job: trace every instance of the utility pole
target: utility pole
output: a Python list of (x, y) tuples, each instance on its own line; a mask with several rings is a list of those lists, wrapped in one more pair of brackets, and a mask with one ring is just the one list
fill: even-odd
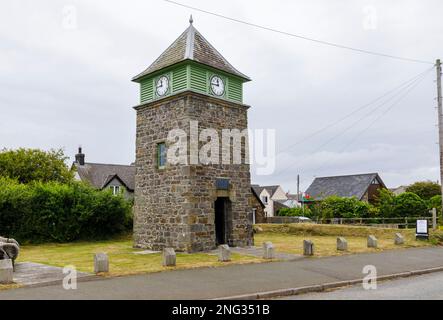
[(300, 202), (300, 195), (299, 188), (300, 178), (298, 173), (297, 176), (297, 201)]
[[(300, 204), (300, 177), (298, 173), (297, 176), (297, 200)], [(302, 200), (301, 204), (302, 208), (302, 212), (304, 213), (304, 207), (303, 198), (302, 196)]]
[[(443, 115), (442, 102), (442, 98), (441, 75), (442, 77), (441, 63), (440, 59), (436, 59), (437, 82), (437, 87), (438, 117), (439, 139), (439, 147), (440, 169), (440, 180), (442, 195), (442, 209), (443, 207)], [(442, 221), (443, 223), (443, 216)], [(442, 212), (443, 214), (443, 209)]]

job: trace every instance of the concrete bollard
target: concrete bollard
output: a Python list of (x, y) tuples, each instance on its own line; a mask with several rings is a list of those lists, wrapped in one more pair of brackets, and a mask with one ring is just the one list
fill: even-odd
[(303, 240), (303, 255), (307, 256), (311, 256), (314, 255), (314, 243), (310, 240)]
[(231, 261), (231, 251), (228, 245), (224, 244), (219, 246), (218, 259), (221, 262), (226, 262)]
[(107, 254), (105, 253), (96, 253), (94, 256), (94, 273), (110, 272), (109, 271), (109, 259)]
[(163, 266), (175, 266), (176, 264), (176, 254), (174, 249), (172, 248), (164, 248), (163, 251), (163, 255), (162, 253), (163, 258), (162, 262)]
[(395, 234), (395, 239), (394, 241), (395, 245), (400, 245), (404, 244), (404, 238), (402, 234), (398, 233)]
[(377, 248), (377, 238), (375, 236), (371, 235), (369, 235), (367, 239), (367, 247), (370, 248)]
[(274, 247), (272, 243), (273, 242), (264, 242), (263, 245), (263, 258), (266, 259), (274, 259), (275, 257), (275, 252)]
[(4, 260), (0, 260), (0, 284), (8, 284), (13, 283), (13, 267), (12, 260), (10, 259), (2, 259)]
[(348, 249), (348, 245), (347, 240), (343, 237), (337, 237), (337, 250), (340, 251), (347, 251)]

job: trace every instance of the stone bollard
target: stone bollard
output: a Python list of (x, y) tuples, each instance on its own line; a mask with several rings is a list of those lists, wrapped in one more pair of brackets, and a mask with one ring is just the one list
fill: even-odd
[(12, 260), (10, 259), (3, 259), (5, 260), (0, 260), (0, 284), (8, 284), (13, 283), (13, 267)]
[(370, 248), (377, 248), (377, 238), (375, 236), (371, 235), (369, 235), (367, 239), (367, 247)]
[(172, 248), (165, 248), (164, 247), (162, 257), (163, 255), (163, 260), (162, 262), (163, 266), (175, 266), (176, 264), (176, 254), (174, 249)]
[(105, 253), (96, 253), (94, 256), (94, 273), (109, 272), (109, 259), (107, 254)]
[(395, 234), (395, 239), (394, 241), (395, 245), (400, 245), (404, 244), (404, 238), (402, 234), (398, 233)]
[(274, 247), (272, 243), (273, 242), (264, 242), (263, 245), (263, 258), (266, 259), (274, 259), (275, 257), (275, 252)]
[(219, 246), (218, 259), (221, 262), (226, 262), (231, 261), (231, 251), (228, 245), (224, 244)]
[(337, 250), (340, 251), (347, 251), (348, 249), (348, 245), (347, 240), (343, 237), (337, 237)]
[(312, 241), (310, 240), (303, 240), (303, 255), (307, 256), (311, 256), (314, 255), (314, 245)]

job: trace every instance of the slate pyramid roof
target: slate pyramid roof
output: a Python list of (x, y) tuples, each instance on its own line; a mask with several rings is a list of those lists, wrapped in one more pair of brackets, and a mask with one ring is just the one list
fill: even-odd
[(145, 71), (132, 78), (132, 81), (136, 81), (147, 75), (171, 65), (178, 63), (185, 60), (192, 60), (240, 77), (249, 82), (250, 78), (237, 70), (207, 41), (193, 25), (190, 19), (190, 25)]

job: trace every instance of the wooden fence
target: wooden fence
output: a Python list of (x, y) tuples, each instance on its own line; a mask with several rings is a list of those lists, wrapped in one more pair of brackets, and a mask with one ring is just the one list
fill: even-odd
[(286, 224), (287, 223), (305, 223), (328, 224), (354, 225), (357, 226), (369, 226), (391, 228), (415, 228), (416, 220), (428, 220), (428, 224), (429, 228), (435, 228), (438, 224), (438, 219), (434, 213), (432, 217), (412, 217), (390, 218), (340, 218), (324, 219), (320, 218), (316, 219), (312, 219), (311, 221), (302, 220), (298, 217), (282, 216), (266, 217), (266, 223)]

